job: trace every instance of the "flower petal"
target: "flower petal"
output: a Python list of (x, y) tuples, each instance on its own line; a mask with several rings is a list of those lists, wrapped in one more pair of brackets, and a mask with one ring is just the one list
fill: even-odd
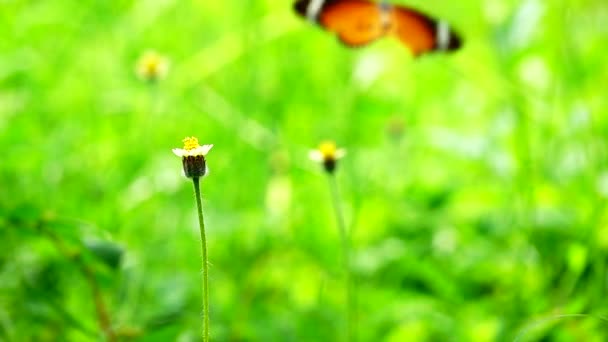
[(172, 149), (172, 151), (176, 156), (180, 157), (184, 157), (187, 153), (187, 151), (183, 149), (179, 148), (176, 148)]
[(206, 144), (208, 145), (203, 145), (198, 148), (197, 148), (204, 157), (211, 149), (214, 145), (212, 144)]
[(346, 154), (346, 150), (342, 148), (340, 148), (336, 150), (334, 156), (335, 159), (339, 159), (345, 156)]
[(324, 158), (324, 155), (318, 150), (310, 150), (308, 155), (310, 159), (316, 162), (323, 162)]

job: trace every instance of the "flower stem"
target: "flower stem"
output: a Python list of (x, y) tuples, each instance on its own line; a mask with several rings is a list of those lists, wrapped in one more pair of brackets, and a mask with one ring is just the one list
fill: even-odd
[(106, 306), (103, 299), (102, 292), (96, 279), (95, 273), (84, 260), (80, 251), (71, 251), (70, 249), (59, 236), (55, 234), (44, 225), (44, 223), (39, 224), (39, 228), (43, 233), (47, 235), (58, 251), (68, 259), (72, 261), (79, 271), (84, 277), (91, 291), (99, 326), (105, 336), (107, 341), (112, 342), (116, 341), (117, 339), (116, 335), (111, 326), (111, 320)]
[(354, 321), (354, 302), (353, 289), (352, 274), (350, 264), (351, 251), (350, 238), (347, 230), (342, 208), (340, 204), (340, 197), (336, 178), (334, 173), (328, 174), (329, 185), (332, 196), (332, 200), (341, 241), (342, 247), (342, 260), (345, 273), (346, 295), (346, 314), (345, 318), (346, 328), (346, 341), (350, 342), (355, 340)]
[(203, 270), (203, 284), (202, 288), (203, 292), (203, 342), (209, 342), (209, 299), (208, 276), (208, 259), (206, 237), (204, 221), (200, 188), (200, 177), (194, 177), (193, 180), (195, 196), (197, 204), (197, 208), (201, 239), (202, 258)]

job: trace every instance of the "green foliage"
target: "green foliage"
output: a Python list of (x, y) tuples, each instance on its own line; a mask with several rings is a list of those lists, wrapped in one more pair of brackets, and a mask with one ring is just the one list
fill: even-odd
[[(210, 261), (211, 333), (213, 341), (337, 341), (343, 336), (345, 300), (340, 258), (340, 242), (327, 183), (321, 168), (307, 159), (307, 150), (330, 138), (349, 151), (336, 170), (347, 223), (352, 231), (353, 267), (356, 285), (356, 329), (359, 341), (608, 341), (608, 207), (608, 118), (605, 87), (608, 83), (607, 6), (605, 0), (411, 1), (406, 2), (450, 21), (464, 37), (464, 49), (450, 55), (436, 54), (414, 59), (395, 39), (387, 38), (360, 49), (343, 48), (333, 37), (294, 15), (289, 1), (0, 1), (0, 335), (0, 341), (95, 341), (103, 338), (91, 283), (98, 285), (113, 328), (121, 341), (200, 341), (201, 331), (200, 248), (192, 184), (180, 175), (182, 162), (170, 152), (186, 136), (197, 136), (202, 144), (215, 144), (207, 159), (211, 172), (202, 182)], [(138, 79), (133, 71), (137, 60), (148, 48), (156, 50), (172, 62), (167, 77), (151, 85)]]

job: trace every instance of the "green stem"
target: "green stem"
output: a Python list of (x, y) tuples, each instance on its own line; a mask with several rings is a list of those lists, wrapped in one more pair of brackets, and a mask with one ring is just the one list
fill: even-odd
[(89, 266), (82, 257), (81, 252), (70, 251), (70, 249), (59, 236), (55, 234), (44, 225), (44, 223), (40, 223), (38, 227), (43, 233), (47, 235), (56, 248), (60, 253), (73, 262), (85, 279), (91, 291), (99, 325), (101, 330), (105, 336), (107, 341), (112, 342), (116, 341), (117, 339), (116, 335), (112, 328), (110, 316), (107, 308), (104, 302), (102, 292), (96, 279), (94, 271)]
[(209, 342), (209, 298), (208, 275), (208, 259), (206, 237), (204, 221), (200, 188), (200, 178), (195, 177), (193, 178), (194, 190), (196, 199), (201, 239), (202, 258), (203, 270), (203, 284), (202, 288), (203, 292), (203, 342)]
[(342, 208), (340, 204), (340, 197), (337, 183), (335, 175), (331, 172), (328, 176), (333, 205), (335, 211), (336, 219), (342, 246), (342, 260), (345, 273), (346, 293), (346, 315), (345, 319), (346, 323), (346, 341), (350, 342), (355, 340), (355, 334), (353, 321), (354, 317), (354, 302), (352, 276), (350, 264), (351, 253), (350, 238), (347, 230)]

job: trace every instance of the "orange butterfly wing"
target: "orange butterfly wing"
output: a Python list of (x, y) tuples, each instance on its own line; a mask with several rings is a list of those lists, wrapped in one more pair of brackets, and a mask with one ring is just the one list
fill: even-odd
[[(326, 0), (319, 3), (320, 7), (314, 18), (320, 25), (329, 31), (336, 33), (341, 41), (348, 46), (362, 46), (388, 34), (394, 35), (417, 56), (424, 53), (437, 50), (454, 50), (459, 48), (461, 44), (460, 38), (449, 28), (445, 22), (439, 22), (424, 14), (413, 9), (397, 5), (380, 4), (369, 0)], [(307, 12), (313, 0), (297, 0), (293, 7), (302, 16), (310, 16)]]
[(351, 46), (360, 46), (365, 45), (381, 37), (386, 34), (388, 28), (387, 23), (383, 22), (383, 12), (377, 4), (372, 2), (361, 0), (342, 0), (340, 1), (331, 1), (323, 7), (318, 19), (319, 23), (326, 29), (337, 34), (340, 40), (345, 44)]
[(444, 23), (440, 23), (433, 19), (415, 10), (399, 6), (394, 6), (390, 12), (391, 33), (395, 35), (403, 44), (409, 47), (414, 55), (418, 55), (435, 50), (453, 50), (460, 47), (460, 40), (454, 32)]

